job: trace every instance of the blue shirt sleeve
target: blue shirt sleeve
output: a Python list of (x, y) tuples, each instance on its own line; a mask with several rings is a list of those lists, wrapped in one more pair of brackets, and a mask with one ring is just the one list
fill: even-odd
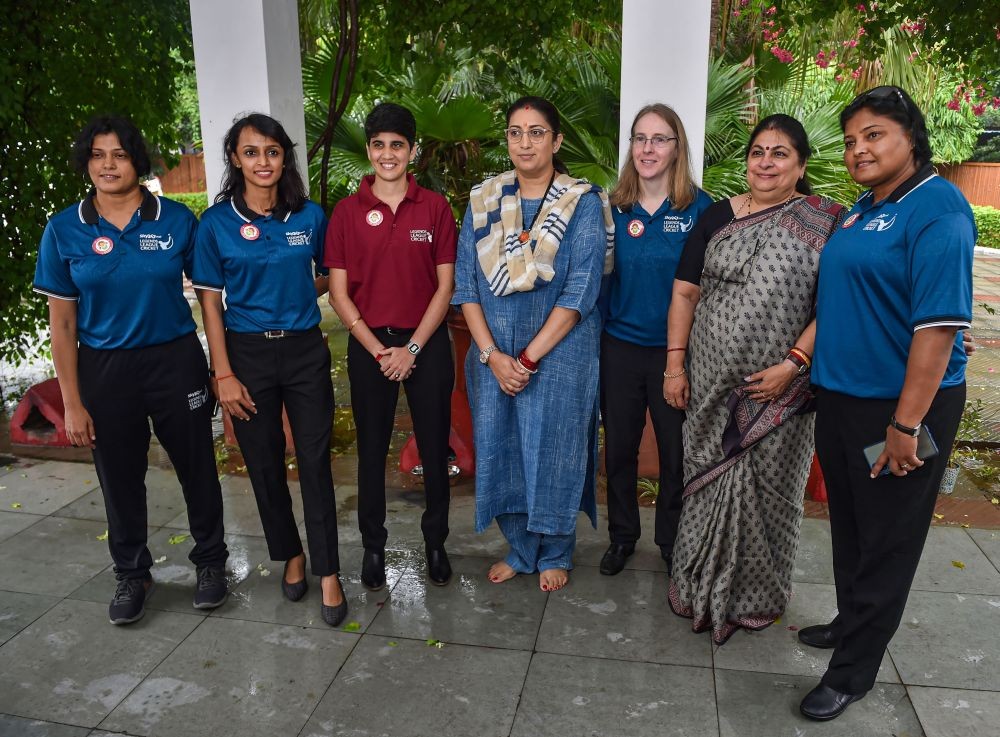
[(78, 290), (71, 276), (68, 260), (63, 258), (59, 251), (56, 230), (51, 221), (46, 225), (41, 241), (38, 260), (36, 266), (33, 288), (44, 295), (70, 300), (78, 300), (80, 295)]
[(450, 304), (457, 305), (468, 303), (477, 303), (481, 302), (478, 285), (478, 274), (479, 266), (473, 233), (471, 209), (467, 208), (458, 240), (455, 268), (455, 290)]
[(972, 317), (972, 266), (976, 234), (974, 224), (970, 216), (960, 212), (947, 212), (922, 225), (914, 238), (910, 253), (910, 275), (912, 287), (910, 303), (910, 322), (913, 330), (940, 325), (970, 327)]
[(199, 226), (196, 233), (192, 275), (191, 279), (195, 287), (209, 289), (215, 291), (221, 291), (225, 286), (225, 282), (221, 258), (214, 228), (211, 219), (204, 216)]
[(607, 239), (600, 198), (596, 194), (588, 193), (582, 197), (573, 215), (572, 221), (560, 248), (570, 247), (569, 272), (555, 306), (576, 310), (585, 318), (596, 305), (603, 277), (603, 270)]
[(187, 207), (182, 205), (185, 211), (184, 246), (184, 272), (189, 279), (193, 279), (195, 246), (196, 242), (198, 226), (198, 222), (194, 215)]
[(329, 268), (324, 265), (325, 251), (325, 241), (328, 225), (328, 220), (319, 205), (315, 205), (317, 212), (317, 223), (313, 230), (313, 257), (315, 274), (325, 276), (329, 274)]

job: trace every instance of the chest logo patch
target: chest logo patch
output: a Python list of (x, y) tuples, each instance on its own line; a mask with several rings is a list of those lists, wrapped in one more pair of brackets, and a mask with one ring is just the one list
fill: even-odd
[(254, 241), (260, 237), (260, 229), (251, 223), (246, 223), (240, 227), (240, 234), (245, 240)]
[(679, 216), (665, 216), (663, 223), (663, 232), (668, 233), (686, 233), (691, 230), (694, 224), (693, 216), (689, 215), (685, 220)]
[(411, 242), (419, 242), (432, 243), (432, 234), (430, 230), (422, 229), (410, 229), (410, 238)]
[(139, 234), (139, 250), (146, 251), (170, 250), (174, 244), (173, 236), (169, 233), (166, 240), (161, 240), (158, 234), (152, 233)]
[(114, 247), (114, 241), (110, 238), (105, 236), (101, 236), (92, 241), (92, 248), (93, 252), (99, 255), (105, 255), (111, 252)]
[(307, 231), (302, 230), (298, 231), (292, 231), (286, 232), (286, 238), (289, 246), (307, 246), (311, 244), (313, 234), (313, 230), (311, 229)]
[(627, 225), (627, 231), (631, 237), (637, 238), (643, 234), (645, 226), (640, 219), (632, 219)]
[(843, 223), (841, 227), (844, 229), (850, 228), (860, 217), (860, 213), (854, 213), (847, 218)]
[(890, 229), (894, 223), (897, 216), (893, 215), (890, 218), (886, 212), (878, 215), (866, 224), (863, 229), (865, 231), (874, 231), (881, 232)]
[(381, 212), (375, 209), (369, 211), (366, 215), (366, 221), (370, 226), (375, 227), (379, 226), (383, 221), (383, 216)]

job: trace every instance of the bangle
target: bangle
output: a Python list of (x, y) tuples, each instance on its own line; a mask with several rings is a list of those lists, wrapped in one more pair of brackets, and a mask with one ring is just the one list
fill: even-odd
[(517, 362), (524, 370), (533, 375), (538, 373), (538, 369), (532, 369), (530, 368), (522, 362), (521, 357), (518, 357), (516, 360)]
[(352, 332), (357, 323), (361, 320), (361, 316), (360, 315), (356, 318), (355, 318), (348, 328), (348, 332)]
[(382, 353), (377, 351), (374, 355), (374, 359), (378, 362), (384, 357)]
[(793, 350), (790, 350), (784, 360), (790, 361), (793, 364), (800, 369), (806, 369), (809, 365), (798, 353)]
[(796, 345), (791, 349), (797, 351), (803, 355), (806, 359), (811, 360), (811, 356), (808, 352)]
[(788, 355), (785, 357), (795, 356), (807, 367), (811, 367), (811, 358), (804, 350), (794, 347), (788, 351)]
[(516, 360), (526, 369), (530, 372), (533, 373), (537, 372), (539, 366), (539, 362), (533, 361), (526, 355), (526, 350), (522, 350)]
[(229, 374), (215, 377), (216, 381), (218, 382), (222, 380), (230, 378), (234, 378), (236, 376), (235, 375), (231, 373)]
[(667, 348), (667, 353), (673, 352), (676, 351), (686, 351), (686, 347), (675, 347), (673, 348)]
[(676, 373), (669, 373), (665, 371), (663, 373), (663, 377), (667, 379), (671, 379), (678, 378), (684, 375), (687, 371), (683, 368), (681, 368), (680, 372)]

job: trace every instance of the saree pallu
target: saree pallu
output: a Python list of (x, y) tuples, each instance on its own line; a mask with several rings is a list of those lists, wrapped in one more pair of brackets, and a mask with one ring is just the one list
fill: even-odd
[(813, 316), (819, 257), (825, 243), (837, 226), (843, 208), (826, 198), (805, 197), (727, 224), (711, 237), (706, 250), (701, 290), (688, 345), (688, 367), (691, 395), (683, 430), (685, 493), (668, 600), (674, 613), (691, 618), (696, 633), (711, 629), (715, 643), (723, 644), (738, 628), (761, 629), (772, 623), (784, 610), (790, 595), (790, 580), (798, 545), (803, 495), (813, 452), (813, 417), (790, 405), (806, 381), (799, 380), (734, 436), (734, 413), (747, 407), (733, 398), (734, 391), (747, 385), (743, 378), (782, 361)]

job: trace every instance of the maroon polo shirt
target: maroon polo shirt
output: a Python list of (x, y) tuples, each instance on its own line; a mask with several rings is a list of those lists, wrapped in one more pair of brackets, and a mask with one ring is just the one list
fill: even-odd
[(453, 211), (443, 196), (419, 186), (412, 175), (407, 173), (408, 190), (395, 213), (371, 191), (374, 175), (363, 176), (358, 192), (340, 201), (335, 207), (329, 222), (326, 236), (324, 266), (347, 271), (349, 295), (369, 327), (416, 328), (438, 286), (436, 266), (456, 261), (457, 234)]

